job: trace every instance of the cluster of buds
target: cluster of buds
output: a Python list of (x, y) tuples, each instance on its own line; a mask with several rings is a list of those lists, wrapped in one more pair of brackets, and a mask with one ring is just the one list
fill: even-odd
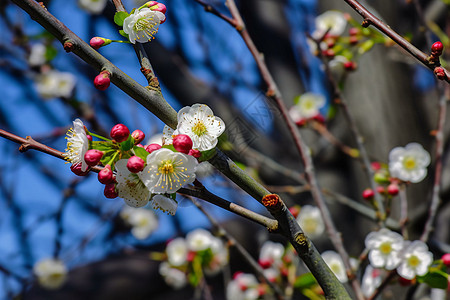
[(375, 192), (381, 195), (389, 197), (393, 197), (398, 194), (400, 189), (399, 184), (399, 179), (390, 177), (390, 175), (386, 164), (383, 164), (379, 162), (372, 162), (371, 166), (374, 172), (374, 181), (379, 185), (376, 187), (376, 191), (374, 191), (370, 188), (365, 189), (362, 193), (362, 197), (367, 200), (371, 200), (375, 197)]

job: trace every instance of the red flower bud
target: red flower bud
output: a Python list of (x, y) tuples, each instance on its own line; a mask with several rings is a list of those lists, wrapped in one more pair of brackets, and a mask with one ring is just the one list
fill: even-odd
[(267, 269), (271, 267), (272, 263), (273, 262), (269, 259), (263, 259), (265, 260), (260, 259), (258, 262), (260, 266), (264, 269)]
[(178, 134), (180, 135), (176, 135), (173, 139), (173, 145), (175, 149), (179, 152), (183, 153), (188, 154), (190, 149), (192, 149), (193, 143), (191, 139), (188, 135), (182, 134)]
[(411, 280), (401, 277), (400, 278), (399, 276), (398, 281), (401, 286), (409, 286), (413, 284), (413, 280)]
[(77, 163), (79, 164), (72, 165), (70, 168), (73, 173), (79, 176), (85, 176), (89, 173), (90, 169), (89, 168), (85, 171), (83, 172), (81, 169), (81, 163)]
[(90, 149), (92, 150), (89, 150), (85, 153), (84, 158), (85, 162), (90, 166), (96, 166), (100, 161), (104, 153), (102, 151), (94, 149)]
[(134, 139), (134, 143), (137, 144), (138, 144), (144, 140), (145, 138), (145, 134), (140, 130), (136, 130), (131, 134)]
[(118, 197), (118, 192), (117, 192), (115, 187), (115, 183), (110, 183), (106, 185), (105, 184), (104, 193), (105, 197), (108, 198), (112, 199)]
[(359, 42), (359, 38), (356, 36), (350, 36), (349, 41), (350, 44), (353, 45), (357, 44)]
[(380, 194), (384, 194), (386, 193), (386, 189), (382, 186), (377, 186), (376, 191), (378, 191), (376, 192)]
[(390, 195), (394, 196), (398, 194), (399, 192), (399, 186), (396, 184), (391, 184), (387, 187), (387, 191)]
[(196, 158), (200, 158), (202, 154), (199, 150), (195, 149), (191, 149), (190, 151), (189, 149), (188, 155), (190, 155)]
[(145, 164), (143, 159), (137, 156), (133, 156), (128, 159), (127, 166), (128, 170), (133, 173), (137, 173), (143, 170)]
[(298, 218), (297, 217), (300, 211), (300, 207), (296, 205), (291, 207), (290, 206), (289, 210), (294, 217), (294, 218)]
[(362, 196), (363, 198), (369, 200), (367, 199), (372, 199), (374, 196), (374, 191), (372, 189), (368, 188), (369, 189), (365, 189), (362, 194)]
[(381, 163), (379, 162), (373, 162), (372, 161), (371, 166), (374, 171), (377, 171), (381, 169)]
[(446, 78), (445, 70), (441, 67), (437, 67), (434, 69), (434, 73), (438, 79), (443, 80)]
[(98, 75), (95, 77), (94, 82), (94, 86), (99, 90), (103, 91), (107, 89), (110, 85), (110, 77), (111, 75), (107, 70), (103, 71)]
[(98, 181), (103, 184), (108, 184), (113, 182), (114, 180), (114, 176), (110, 166), (108, 163), (98, 174)]
[(344, 68), (348, 71), (352, 71), (356, 69), (356, 63), (355, 63), (351, 61), (348, 61), (344, 63)]
[(196, 255), (196, 253), (192, 251), (189, 251), (187, 254), (186, 259), (188, 262), (192, 262), (194, 259)]
[(444, 265), (447, 265), (445, 266), (450, 267), (450, 253), (448, 253), (444, 254), (441, 258), (441, 259)]
[(161, 145), (153, 143), (154, 144), (150, 144), (145, 147), (145, 150), (150, 153), (152, 153), (154, 151), (162, 148)]
[(320, 115), (322, 114), (318, 114), (314, 116), (313, 115), (312, 119), (318, 122), (323, 124), (325, 123), (325, 119), (324, 116)]
[(324, 51), (321, 53), (325, 56), (329, 58), (333, 58), (335, 55), (335, 51), (331, 49), (328, 49)]
[(128, 138), (130, 133), (128, 128), (124, 125), (122, 124), (116, 124), (111, 130), (110, 135), (113, 139), (120, 143), (126, 141)]
[(103, 46), (105, 46), (111, 43), (112, 41), (112, 40), (100, 37), (93, 37), (90, 41), (90, 43), (91, 47), (97, 50), (98, 49)]
[(86, 135), (87, 139), (92, 142), (93, 140), (92, 136), (90, 135)]
[(358, 28), (352, 27), (349, 29), (349, 32), (350, 36), (354, 36), (358, 34), (359, 34), (360, 30)]
[(443, 48), (443, 44), (439, 41), (438, 41), (434, 43), (433, 44), (431, 48), (431, 51), (438, 56), (440, 56), (442, 54)]

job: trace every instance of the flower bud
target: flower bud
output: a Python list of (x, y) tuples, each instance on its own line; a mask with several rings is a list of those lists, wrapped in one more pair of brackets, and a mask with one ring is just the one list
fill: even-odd
[(365, 189), (362, 194), (362, 197), (367, 200), (372, 199), (374, 196), (374, 191), (372, 189), (368, 188), (369, 189)]
[(145, 150), (150, 153), (152, 153), (154, 151), (162, 148), (161, 145), (153, 143), (154, 144), (150, 144), (145, 147)]
[(382, 186), (377, 186), (376, 189), (377, 193), (381, 194), (385, 194), (386, 193), (386, 189)]
[(332, 58), (335, 56), (335, 51), (332, 49), (328, 49), (322, 52), (322, 53), (325, 57)]
[(188, 155), (190, 155), (196, 158), (200, 158), (202, 154), (198, 149), (191, 149), (190, 151), (189, 149)]
[(87, 139), (91, 142), (93, 141), (93, 139), (91, 135), (86, 135)]
[(387, 192), (392, 196), (396, 196), (399, 192), (399, 186), (397, 184), (394, 183), (390, 184), (387, 188)]
[(140, 130), (136, 130), (131, 134), (134, 140), (135, 145), (136, 144), (139, 144), (141, 142), (145, 139), (145, 134)]
[(357, 36), (355, 35), (359, 34), (360, 30), (359, 29), (355, 27), (351, 27), (349, 30), (349, 35), (352, 36)]
[(145, 148), (142, 144), (141, 144), (140, 143), (136, 145), (138, 147), (146, 149)]
[(116, 188), (115, 183), (110, 183), (106, 185), (105, 184), (104, 193), (105, 197), (108, 198), (112, 199), (118, 197), (118, 191), (117, 193), (115, 186)]
[(261, 259), (259, 260), (258, 261), (259, 265), (264, 269), (267, 269), (271, 267), (272, 263), (273, 262), (269, 259)]
[(446, 76), (445, 71), (442, 67), (437, 67), (434, 69), (434, 73), (438, 79), (443, 80), (444, 80)]
[(435, 55), (440, 56), (442, 54), (443, 48), (443, 44), (439, 41), (438, 41), (434, 43), (433, 44), (431, 48), (432, 53)]
[(96, 149), (92, 149), (90, 150), (89, 150), (85, 153), (84, 158), (85, 162), (90, 166), (96, 166), (100, 161), (104, 153), (101, 151)]
[(81, 169), (82, 165), (81, 163), (77, 163), (79, 164), (72, 165), (70, 168), (73, 173), (79, 176), (86, 176), (89, 172), (90, 171), (89, 168), (85, 171), (83, 172)]
[(192, 149), (193, 143), (191, 139), (188, 135), (182, 134), (178, 134), (180, 135), (176, 135), (173, 139), (173, 145), (175, 149), (179, 152), (183, 153), (188, 154), (190, 149)]
[(291, 207), (290, 206), (289, 210), (294, 217), (294, 218), (298, 218), (297, 217), (300, 211), (300, 207), (297, 205), (295, 205)]
[(111, 130), (110, 135), (114, 140), (120, 143), (126, 141), (128, 138), (130, 133), (128, 128), (125, 125), (121, 124), (116, 124)]
[(137, 156), (133, 156), (128, 159), (127, 166), (128, 170), (133, 173), (137, 173), (143, 170), (145, 164), (143, 159)]
[(356, 36), (350, 36), (349, 39), (349, 43), (352, 45), (354, 45), (358, 43), (359, 42), (359, 38)]
[(154, 11), (158, 11), (164, 14), (166, 13), (167, 9), (165, 5), (156, 1), (150, 1), (145, 5), (150, 8), (150, 10)]
[(98, 181), (103, 184), (108, 184), (113, 182), (114, 180), (113, 171), (112, 173), (111, 167), (108, 163), (98, 174)]
[(112, 40), (100, 37), (93, 37), (90, 41), (90, 43), (91, 47), (97, 50), (101, 47), (108, 45), (112, 42)]
[(319, 123), (323, 124), (325, 123), (325, 119), (324, 116), (319, 113), (319, 114), (316, 115), (311, 118)]
[(103, 91), (107, 89), (110, 85), (110, 79), (111, 75), (110, 72), (105, 70), (105, 71), (100, 72), (100, 74), (95, 77), (94, 82), (94, 86), (99, 90)]
[(380, 162), (372, 162), (371, 164), (372, 170), (377, 171), (381, 169), (381, 167), (382, 167)]
[(441, 259), (444, 265), (447, 265), (445, 266), (450, 267), (450, 253), (448, 253), (444, 254), (441, 258)]
[(344, 63), (344, 68), (348, 71), (354, 71), (356, 68), (356, 63), (355, 63), (351, 61), (348, 61)]

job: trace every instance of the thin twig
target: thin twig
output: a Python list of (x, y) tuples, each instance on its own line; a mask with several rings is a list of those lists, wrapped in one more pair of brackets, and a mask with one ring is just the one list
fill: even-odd
[(407, 221), (408, 223), (408, 203), (406, 191), (406, 187), (403, 183), (402, 185), (401, 183), (399, 192), (400, 204), (400, 218), (399, 223), (401, 227), (402, 236), (403, 236), (406, 241), (408, 238)]

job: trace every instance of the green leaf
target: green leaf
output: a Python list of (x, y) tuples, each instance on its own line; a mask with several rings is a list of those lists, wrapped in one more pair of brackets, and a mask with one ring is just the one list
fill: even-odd
[(128, 39), (129, 39), (128, 33), (127, 35), (123, 30), (119, 30), (119, 34)]
[(129, 138), (125, 141), (120, 143), (120, 146), (121, 150), (125, 151), (129, 151), (134, 146), (133, 139), (131, 135), (131, 134), (127, 137)]
[(128, 17), (130, 15), (126, 12), (122, 11), (118, 12), (116, 12), (114, 16), (114, 23), (122, 27), (124, 19)]
[(162, 148), (164, 148), (172, 150), (173, 152), (177, 152), (172, 144), (168, 145), (163, 145)]
[(213, 149), (205, 151), (200, 152), (202, 153), (202, 154), (199, 159), (200, 162), (206, 161), (210, 159), (215, 155), (216, 155), (216, 150), (214, 147)]
[(45, 55), (44, 55), (47, 61), (50, 61), (56, 57), (57, 53), (57, 52), (56, 48), (50, 45), (46, 47)]
[(305, 289), (310, 288), (318, 283), (312, 274), (313, 273), (307, 273), (299, 276), (297, 278), (294, 283), (294, 287), (298, 289)]
[(90, 143), (93, 150), (94, 149), (106, 152), (107, 151), (113, 150), (117, 150), (118, 149), (115, 145), (110, 142), (100, 141), (94, 141)]
[(369, 51), (374, 45), (375, 44), (373, 40), (369, 39), (371, 40), (367, 40), (360, 45), (358, 51), (359, 54), (363, 54)]
[(143, 159), (145, 163), (147, 157), (149, 154), (144, 148), (136, 146), (135, 147), (134, 145), (133, 150), (135, 154), (135, 155)]
[(432, 288), (447, 289), (448, 285), (448, 274), (438, 269), (434, 268), (430, 268), (430, 272), (423, 276), (417, 276), (418, 281), (421, 283), (425, 283), (431, 287)]
[(105, 152), (100, 161), (103, 166), (106, 166), (108, 164), (112, 164), (111, 161), (116, 153), (119, 151), (117, 150), (110, 150)]

